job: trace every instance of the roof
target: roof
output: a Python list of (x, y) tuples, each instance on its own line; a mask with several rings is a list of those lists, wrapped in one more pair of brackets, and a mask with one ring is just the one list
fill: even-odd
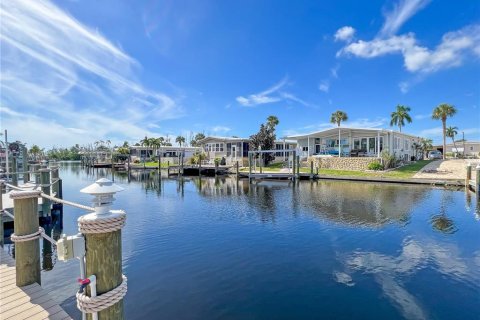
[(343, 127), (333, 127), (322, 130), (313, 132), (305, 134), (293, 135), (285, 137), (288, 139), (298, 139), (321, 135), (327, 135), (334, 134), (338, 133), (338, 130), (341, 130), (340, 134), (352, 131), (374, 132), (387, 133), (393, 133), (401, 135), (408, 136), (414, 138), (419, 138), (416, 136), (409, 134), (388, 129), (378, 128), (365, 128)]
[(209, 136), (202, 139), (197, 142), (201, 144), (211, 140), (222, 141), (222, 142), (227, 141), (236, 141), (240, 142), (243, 141), (247, 141), (251, 140), (249, 138), (231, 137), (213, 136)]

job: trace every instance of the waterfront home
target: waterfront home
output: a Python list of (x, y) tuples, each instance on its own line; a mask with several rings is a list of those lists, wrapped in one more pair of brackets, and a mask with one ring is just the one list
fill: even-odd
[(225, 159), (225, 163), (229, 165), (235, 163), (236, 161), (240, 161), (240, 164), (243, 165), (243, 161), (248, 158), (249, 144), (250, 140), (247, 138), (231, 137), (209, 136), (197, 142), (205, 153), (207, 162), (213, 164), (216, 158), (222, 159), (223, 158)]
[[(455, 145), (452, 143), (446, 145), (446, 152), (447, 154), (452, 153), (457, 156), (460, 155), (460, 156), (464, 155), (467, 157), (471, 157), (476, 158), (480, 157), (480, 141), (457, 141), (456, 140)], [(439, 148), (443, 150), (443, 146)]]
[[(410, 161), (417, 158), (418, 154), (415, 145), (420, 143), (420, 137), (404, 133), (386, 129), (372, 128), (359, 128), (335, 127), (307, 134), (293, 135), (285, 138), (297, 141), (298, 145), (297, 149), (302, 160), (313, 158), (343, 158), (342, 160), (326, 159), (321, 167), (328, 168), (361, 170), (366, 168), (370, 162), (374, 161), (380, 157), (382, 152), (386, 151), (400, 160), (406, 161)], [(346, 158), (357, 158), (354, 160), (349, 160)]]
[(162, 159), (162, 162), (169, 161), (175, 164), (179, 156), (182, 152), (186, 163), (195, 153), (200, 151), (201, 149), (197, 147), (190, 147), (168, 146), (162, 146), (158, 148), (149, 147), (145, 146), (133, 146), (129, 148), (132, 161), (139, 160), (147, 160), (152, 157), (158, 158), (159, 155)]
[[(220, 159), (224, 158), (227, 165), (233, 164), (239, 160), (241, 165), (248, 165), (248, 155), (250, 138), (228, 137), (209, 136), (199, 141), (199, 145), (206, 154), (207, 158), (207, 162), (213, 163), (214, 159), (218, 158)], [(282, 160), (289, 155), (280, 150), (289, 150), (296, 148), (296, 143), (295, 141), (283, 139), (283, 140), (275, 140), (275, 150), (279, 150), (279, 151), (275, 153), (276, 160)]]

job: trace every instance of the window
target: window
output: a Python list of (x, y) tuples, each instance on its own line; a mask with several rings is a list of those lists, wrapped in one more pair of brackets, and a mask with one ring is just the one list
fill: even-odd
[(308, 146), (304, 146), (302, 147), (302, 151), (303, 151), (307, 152), (308, 150)]
[(320, 143), (320, 138), (315, 138), (315, 144), (320, 144), (321, 142)]
[(360, 139), (356, 138), (354, 138), (353, 147), (353, 149), (358, 150), (360, 149)]

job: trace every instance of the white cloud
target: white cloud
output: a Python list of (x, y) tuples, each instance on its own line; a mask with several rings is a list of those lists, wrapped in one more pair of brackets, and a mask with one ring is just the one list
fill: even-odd
[(432, 114), (416, 114), (418, 115), (414, 115), (414, 119), (418, 120), (429, 119), (431, 118)]
[(323, 80), (319, 85), (318, 89), (323, 92), (327, 93), (329, 92), (330, 84), (328, 80)]
[(351, 41), (354, 36), (356, 30), (353, 27), (349, 26), (344, 26), (336, 31), (335, 36), (334, 34), (335, 41)]
[(266, 90), (259, 93), (248, 95), (247, 97), (241, 96), (237, 96), (236, 100), (240, 105), (248, 107), (277, 102), (282, 101), (292, 101), (301, 104), (305, 106), (310, 106), (309, 103), (299, 98), (293, 94), (282, 90), (288, 83), (288, 77), (284, 77), (281, 81)]
[[(85, 143), (100, 139), (136, 139), (152, 132), (146, 129), (148, 123), (182, 116), (183, 112), (176, 99), (162, 92), (146, 89), (137, 79), (139, 65), (135, 60), (96, 31), (87, 27), (48, 1), (44, 0), (33, 1), (19, 0), (17, 1), (2, 1), (0, 5), (1, 33), (1, 55), (2, 125), (16, 134), (15, 138), (44, 146), (55, 144)], [(19, 130), (24, 126), (19, 117), (14, 117), (7, 110), (19, 111), (32, 126), (30, 130)], [(40, 132), (31, 132), (34, 128), (40, 130), (42, 121), (48, 135)], [(69, 137), (63, 140), (64, 135)]]
[(432, 50), (419, 45), (413, 33), (397, 36), (392, 36), (388, 38), (376, 38), (370, 41), (359, 40), (346, 46), (337, 53), (337, 57), (344, 55), (352, 55), (363, 58), (373, 58), (389, 54), (402, 54), (404, 59), (404, 65), (407, 70), (411, 72), (417, 72), (428, 73), (461, 65), (467, 56), (471, 54), (480, 56), (480, 25), (471, 25), (456, 31), (447, 33), (442, 37), (442, 41), (436, 48)]
[(385, 36), (390, 36), (396, 33), (400, 29), (403, 24), (420, 10), (424, 8), (431, 0), (401, 0), (399, 3), (395, 4), (393, 10), (385, 14), (385, 21), (383, 26), (380, 32), (380, 35)]
[(222, 126), (218, 125), (220, 126), (215, 126), (210, 129), (212, 132), (217, 133), (223, 132), (224, 133), (232, 130), (231, 129), (231, 128), (224, 126)]

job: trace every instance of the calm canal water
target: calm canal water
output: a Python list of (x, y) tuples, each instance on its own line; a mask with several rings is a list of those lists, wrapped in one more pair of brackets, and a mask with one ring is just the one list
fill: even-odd
[[(470, 200), (464, 191), (422, 186), (321, 181), (317, 182), (303, 181), (294, 187), (282, 182), (267, 182), (250, 186), (247, 181), (237, 181), (233, 178), (159, 179), (156, 173), (135, 172), (128, 180), (126, 173), (116, 173), (115, 182), (126, 189), (117, 195), (114, 208), (125, 210), (129, 216), (123, 232), (123, 267), (129, 281), (129, 290), (125, 300), (125, 311), (128, 319), (447, 319), (480, 319), (480, 212), (474, 196)], [(42, 273), (43, 284), (72, 316), (79, 317), (74, 298), (77, 289), (78, 261), (56, 262), (53, 269)], [(64, 183), (64, 198), (88, 204), (92, 197), (79, 193), (80, 189), (103, 177), (111, 178), (111, 172), (105, 169), (87, 172), (78, 166), (63, 166), (60, 173)], [(84, 211), (65, 206), (63, 233), (71, 234), (77, 233), (76, 220)]]

